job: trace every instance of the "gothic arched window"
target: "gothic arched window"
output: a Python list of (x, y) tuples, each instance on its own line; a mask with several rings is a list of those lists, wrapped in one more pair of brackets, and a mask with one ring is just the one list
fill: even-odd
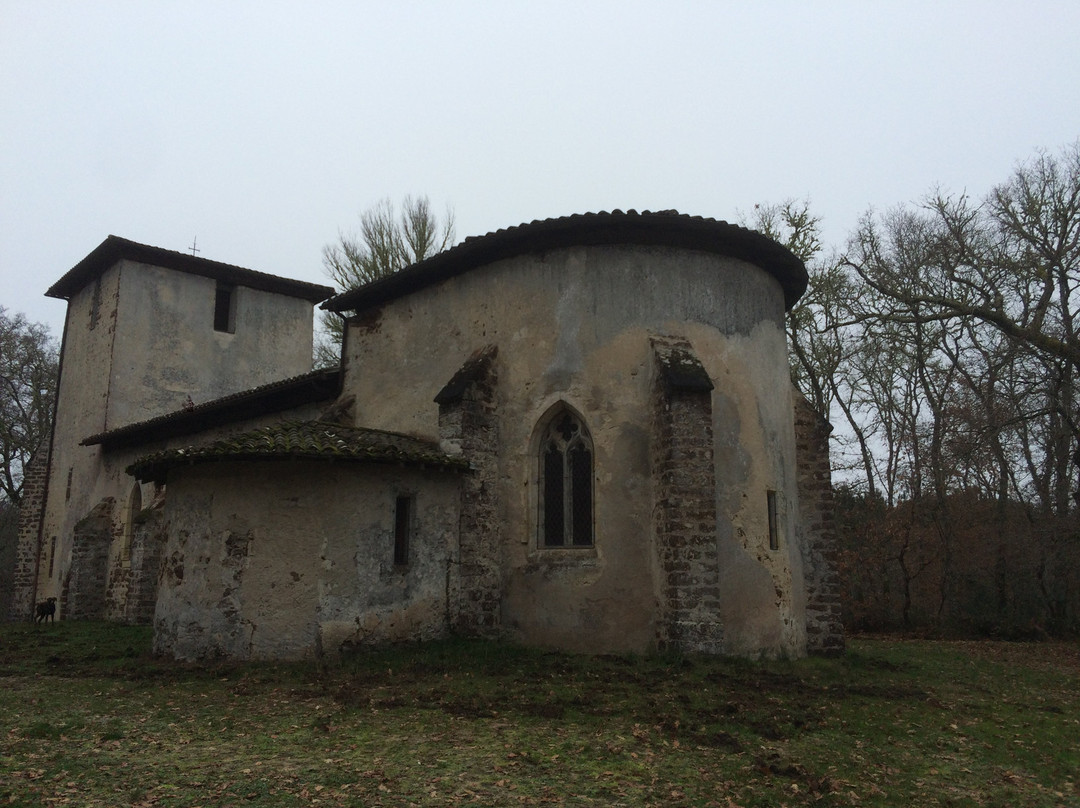
[(580, 420), (567, 410), (554, 417), (546, 428), (539, 446), (539, 503), (540, 545), (547, 547), (572, 546), (591, 546), (593, 542), (593, 456), (591, 440), (588, 431)]

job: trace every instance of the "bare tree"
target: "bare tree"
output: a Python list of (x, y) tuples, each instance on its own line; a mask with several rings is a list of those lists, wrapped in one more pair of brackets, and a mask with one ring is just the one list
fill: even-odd
[[(359, 235), (340, 233), (338, 242), (323, 247), (323, 262), (326, 273), (341, 292), (375, 282), (447, 249), (454, 243), (454, 214), (449, 207), (442, 221), (433, 213), (428, 198), (405, 196), (399, 215), (390, 199), (385, 199), (361, 214)], [(323, 332), (316, 343), (315, 364), (320, 367), (334, 366), (339, 360), (342, 335), (342, 321), (337, 314), (325, 312), (321, 319)]]
[[(1075, 466), (1080, 465), (1080, 314), (1080, 141), (1056, 155), (1041, 153), (1018, 165), (1010, 178), (981, 199), (935, 192), (921, 205), (864, 215), (841, 257), (824, 259), (814, 217), (803, 202), (756, 208), (755, 226), (803, 256), (811, 276), (809, 292), (793, 307), (788, 321), (793, 381), (839, 427), (833, 468), (848, 485), (838, 500), (838, 520), (862, 514), (860, 534), (844, 537), (847, 573), (856, 577), (864, 615), (889, 626), (892, 612), (906, 624), (949, 628), (981, 626), (1012, 632), (1072, 631), (1080, 622), (1075, 569), (1080, 553)], [(863, 481), (844, 473), (858, 470), (861, 460)]]
[(808, 290), (791, 309), (787, 319), (790, 369), (793, 383), (819, 413), (830, 419), (841, 418), (845, 428), (833, 434), (833, 440), (839, 451), (834, 451), (834, 470), (858, 472), (865, 479), (868, 492), (875, 495), (875, 459), (871, 444), (876, 426), (861, 410), (867, 392), (855, 381), (864, 377), (854, 371), (865, 348), (867, 336), (863, 312), (867, 304), (860, 297), (859, 282), (834, 253), (825, 255), (820, 236), (820, 218), (814, 215), (807, 200), (787, 200), (778, 204), (757, 204), (748, 224), (788, 248), (805, 262), (809, 276)]
[(58, 359), (56, 346), (44, 325), (28, 322), (22, 314), (11, 316), (0, 306), (0, 495), (17, 508), (21, 500), (24, 468), (47, 437), (51, 428), (56, 387)]
[[(950, 377), (950, 384), (962, 383), (969, 397), (977, 391), (996, 419), (1008, 410), (1009, 417), (985, 436), (991, 443), (1026, 432), (1029, 439), (1014, 452), (1003, 443), (996, 451), (998, 458), (1027, 455), (1027, 469), (1012, 482), (1012, 490), (1031, 485), (1045, 511), (1066, 514), (1072, 505), (1070, 468), (1080, 437), (1076, 386), (1080, 344), (1076, 296), (1080, 279), (1080, 142), (1056, 157), (1043, 153), (1017, 167), (1012, 177), (979, 204), (964, 196), (932, 195), (921, 210), (901, 209), (883, 218), (867, 216), (852, 239), (845, 265), (881, 297), (880, 318), (912, 328), (912, 334), (924, 334), (933, 323), (941, 324), (938, 336), (914, 343), (924, 352), (920, 364), (935, 362), (958, 369), (960, 378)], [(947, 399), (929, 395), (924, 400), (935, 411), (928, 449), (939, 454), (950, 439), (939, 419), (953, 405)], [(941, 456), (930, 459), (938, 474), (945, 472)]]

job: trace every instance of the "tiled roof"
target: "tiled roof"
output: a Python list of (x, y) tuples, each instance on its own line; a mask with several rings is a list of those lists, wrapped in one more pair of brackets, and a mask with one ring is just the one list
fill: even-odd
[(338, 369), (316, 371), (254, 388), (140, 422), (90, 436), (82, 441), (81, 445), (101, 444), (107, 450), (186, 435), (225, 424), (282, 411), (306, 404), (329, 400), (340, 392), (340, 374)]
[(808, 278), (803, 262), (783, 246), (756, 231), (722, 221), (679, 213), (675, 211), (643, 212), (615, 210), (611, 212), (589, 213), (536, 221), (467, 239), (458, 245), (394, 274), (336, 296), (322, 304), (322, 308), (338, 312), (361, 311), (498, 260), (523, 254), (573, 246), (631, 244), (647, 246), (669, 246), (715, 253), (756, 264), (774, 276), (783, 288), (786, 307), (790, 308), (806, 289)]
[(331, 296), (335, 292), (332, 287), (287, 278), (197, 257), (187, 254), (142, 244), (111, 235), (48, 289), (45, 295), (66, 300), (117, 262), (124, 259), (223, 281), (228, 283), (299, 298), (317, 303)]
[(219, 440), (206, 445), (166, 450), (141, 458), (127, 468), (127, 472), (143, 481), (164, 480), (169, 469), (178, 466), (212, 462), (251, 460), (310, 460), (334, 462), (355, 462), (414, 465), (455, 470), (466, 470), (469, 466), (463, 458), (449, 456), (440, 449), (437, 443), (395, 433), (346, 426), (320, 421), (291, 421), (264, 427)]

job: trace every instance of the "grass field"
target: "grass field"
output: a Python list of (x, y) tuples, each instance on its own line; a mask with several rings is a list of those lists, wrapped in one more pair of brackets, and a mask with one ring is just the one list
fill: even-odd
[(845, 658), (761, 663), (676, 657), (580, 656), (463, 640), (376, 650), (332, 664), (182, 666), (149, 656), (149, 629), (90, 623), (59, 623), (53, 626), (0, 625), (0, 804), (35, 806), (399, 806), (403, 805), (802, 806), (1080, 806), (1080, 645), (1022, 644), (853, 639)]

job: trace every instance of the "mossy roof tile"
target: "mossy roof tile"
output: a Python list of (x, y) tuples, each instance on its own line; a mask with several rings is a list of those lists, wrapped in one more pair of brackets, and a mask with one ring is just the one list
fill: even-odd
[(256, 417), (330, 399), (340, 393), (340, 371), (336, 369), (322, 369), (235, 393), (139, 422), (89, 436), (80, 445), (101, 445), (107, 450), (143, 444), (191, 434), (233, 422)]
[(127, 468), (128, 473), (142, 480), (164, 480), (169, 470), (177, 466), (214, 462), (254, 460), (304, 460), (406, 464), (453, 470), (468, 470), (468, 463), (462, 458), (448, 455), (434, 442), (392, 432), (347, 426), (321, 421), (286, 421), (224, 438), (205, 445), (175, 448), (144, 456)]

